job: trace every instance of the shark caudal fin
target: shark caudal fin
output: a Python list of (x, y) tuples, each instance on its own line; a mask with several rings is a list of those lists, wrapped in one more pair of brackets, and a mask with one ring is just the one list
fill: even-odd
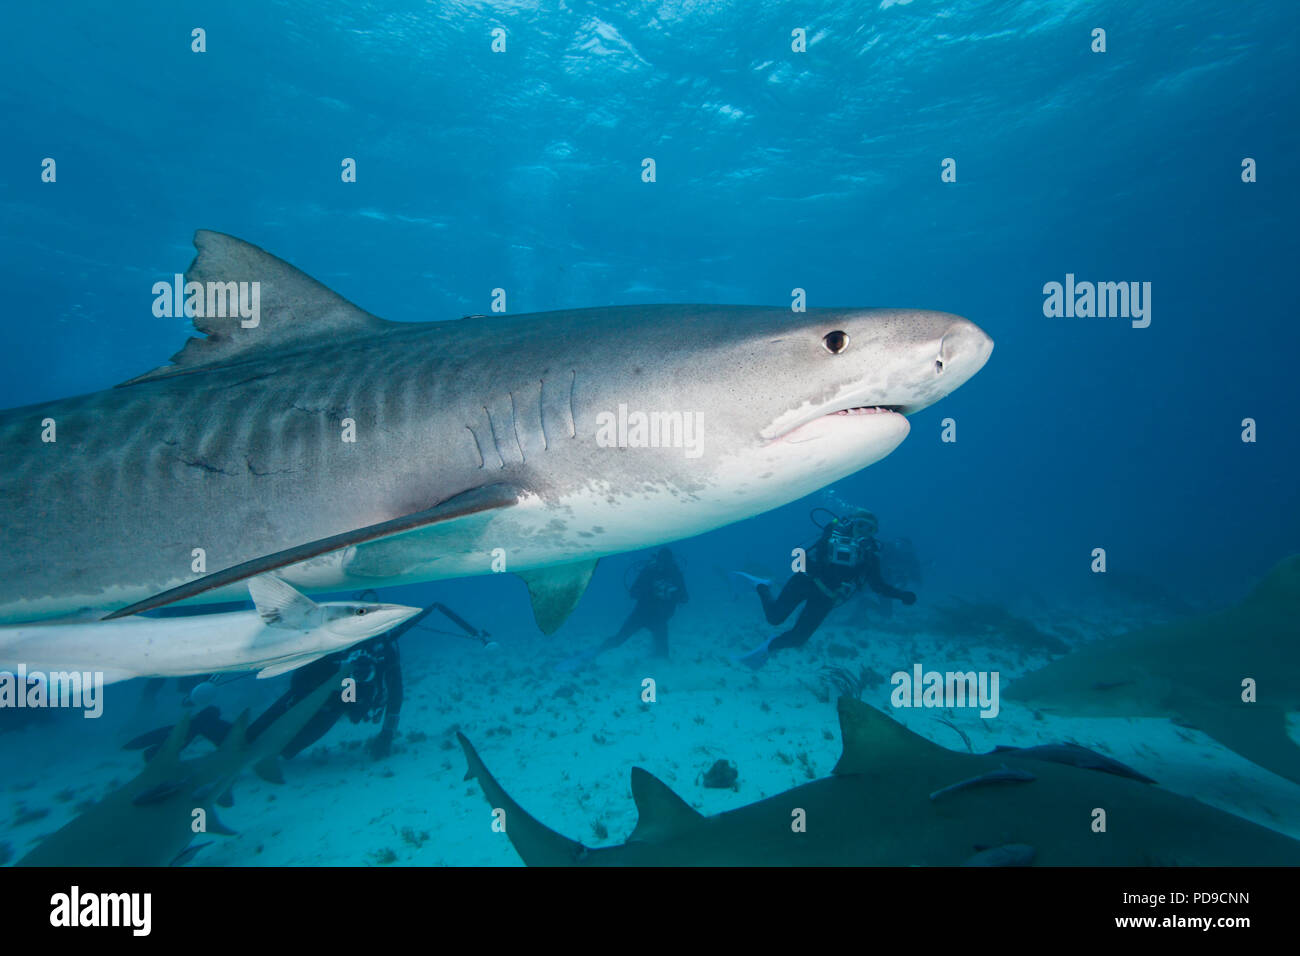
[(947, 752), (944, 748), (921, 736), (914, 733), (884, 713), (859, 700), (841, 695), (837, 703), (842, 736), (843, 749), (841, 757), (832, 771), (836, 776), (868, 772), (888, 763), (891, 756), (904, 751), (915, 753), (924, 751)]
[(570, 866), (579, 864), (588, 852), (586, 847), (546, 827), (528, 813), (508, 795), (483, 763), (474, 747), (463, 734), (458, 733), (457, 738), (466, 756), (468, 767), (465, 780), (477, 779), (493, 810), (494, 817), (500, 820), (510, 841), (525, 864), (529, 866)]
[(648, 772), (639, 767), (633, 767), (631, 774), (631, 787), (634, 801), (638, 810), (638, 822), (627, 842), (649, 842), (660, 841), (688, 830), (701, 823), (706, 818), (690, 806), (668, 786)]

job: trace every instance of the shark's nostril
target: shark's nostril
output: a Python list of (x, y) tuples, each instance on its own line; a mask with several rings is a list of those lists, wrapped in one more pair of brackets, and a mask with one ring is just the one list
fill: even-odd
[(942, 359), (937, 359), (935, 362), (935, 370), (936, 374), (942, 374), (944, 370), (944, 363)]

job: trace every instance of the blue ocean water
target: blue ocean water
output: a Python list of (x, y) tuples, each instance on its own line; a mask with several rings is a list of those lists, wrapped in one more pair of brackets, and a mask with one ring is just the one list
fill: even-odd
[[(885, 533), (913, 539), (932, 593), (1007, 602), (1032, 593), (1064, 610), (1145, 592), (1154, 609), (1219, 606), (1241, 595), (1300, 542), (1294, 282), (1298, 97), (1294, 62), (1300, 12), (1291, 2), (925, 2), (400, 3), (333, 2), (9, 5), (0, 47), (5, 136), (0, 155), (1, 407), (104, 389), (165, 362), (190, 335), (185, 319), (153, 316), (151, 285), (185, 269), (197, 227), (238, 235), (289, 261), (375, 315), (406, 322), (489, 312), (491, 289), (508, 288), (510, 313), (659, 301), (786, 305), (801, 287), (811, 306), (901, 306), (951, 311), (973, 319), (997, 341), (990, 363), (967, 386), (914, 418), (910, 437), (886, 460), (834, 486), (837, 495), (875, 510)], [(751, 559), (780, 570), (792, 544), (808, 538), (813, 498), (679, 545), (693, 582)], [(1151, 321), (1044, 316), (1045, 283), (1083, 280), (1151, 283)], [(496, 633), (538, 642), (519, 583), (486, 578), (438, 586), (437, 592)], [(628, 609), (620, 579), (643, 554), (608, 559), (570, 625), (599, 631)], [(718, 607), (719, 620), (752, 615), (747, 603)], [(1106, 549), (1107, 578), (1092, 573), (1093, 548)], [(357, 182), (340, 181), (342, 158), (356, 158)], [(57, 183), (42, 182), (43, 158), (57, 160)], [(642, 182), (642, 158), (656, 159), (656, 182)], [(206, 30), (206, 53), (191, 51), (193, 28)], [(942, 420), (951, 417), (959, 440), (941, 442)], [(1245, 418), (1256, 420), (1258, 441), (1242, 442)], [(791, 50), (793, 29), (806, 30), (806, 52)], [(1243, 182), (1244, 159), (1255, 160), (1258, 181)], [(1093, 30), (1105, 29), (1106, 52), (1093, 52)], [(495, 28), (505, 30), (506, 52), (492, 52)]]

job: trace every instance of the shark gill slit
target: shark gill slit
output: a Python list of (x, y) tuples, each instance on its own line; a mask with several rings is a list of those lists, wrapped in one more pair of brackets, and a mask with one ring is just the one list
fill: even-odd
[(545, 384), (544, 379), (539, 379), (539, 396), (538, 409), (544, 448), (544, 450), (549, 450), (549, 439), (546, 432), (545, 415), (544, 408), (545, 404), (544, 399), (544, 392)]
[(518, 426), (518, 418), (513, 390), (508, 392), (511, 403), (511, 408), (512, 426), (522, 463), (526, 463), (526, 455), (519, 435)]
[(505, 464), (504, 457), (500, 448), (499, 441), (496, 434), (495, 427), (490, 411), (485, 405), (483, 409), (487, 418), (488, 424), (494, 447), (500, 461), (499, 469), (505, 469)]
[(480, 459), (479, 469), (485, 468), (485, 460), (480, 443), (475, 432), (470, 426), (466, 425), (465, 427), (467, 431), (469, 431), (474, 440), (475, 447)]
[(576, 383), (576, 371), (571, 371), (571, 379), (569, 393), (569, 403), (571, 438), (576, 438), (576, 418), (574, 408), (574, 395)]

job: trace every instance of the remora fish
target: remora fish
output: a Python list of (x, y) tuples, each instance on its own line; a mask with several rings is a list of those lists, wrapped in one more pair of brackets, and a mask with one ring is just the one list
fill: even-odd
[(136, 778), (111, 793), (46, 838), (14, 865), (22, 866), (162, 866), (187, 862), (199, 848), (189, 846), (195, 837), (196, 810), (202, 810), (207, 833), (232, 834), (217, 818), (214, 805), (227, 793), (244, 766), (274, 758), (320, 709), (329, 694), (338, 692), (346, 670), (339, 671), (338, 679), (328, 680), (266, 728), (252, 743), (246, 738), (247, 713), (241, 716), (217, 750), (197, 758), (182, 760), (180, 754), (188, 738), (189, 714), (181, 718), (159, 751)]
[[(1253, 763), (1300, 784), (1300, 748), (1287, 732), (1287, 712), (1300, 710), (1300, 554), (1282, 560), (1242, 602), (1228, 609), (1091, 643), (1040, 669), (1012, 682), (1002, 697), (1043, 711), (1068, 715), (1128, 717), (1165, 717), (1199, 730)], [(1247, 700), (1247, 681), (1253, 689), (1253, 699)]]
[[(194, 338), (166, 365), (110, 390), (1, 412), (0, 529), (0, 621), (36, 620), (91, 608), (131, 613), (179, 600), (238, 599), (237, 581), (273, 570), (304, 591), (373, 587), (487, 573), (505, 567), (525, 576), (542, 629), (557, 628), (582, 592), (599, 557), (694, 535), (787, 503), (884, 458), (907, 436), (907, 415), (934, 403), (977, 373), (993, 343), (975, 324), (949, 313), (895, 309), (791, 309), (700, 305), (631, 306), (423, 323), (392, 323), (366, 313), (283, 261), (231, 236), (199, 230), (186, 280), (207, 296)], [(237, 314), (238, 283), (259, 283), (260, 313), (251, 321)], [(211, 574), (190, 570), (200, 548)]]
[[(462, 734), (459, 738), (468, 760), (467, 778), (477, 778), (493, 810), (504, 811), (505, 833), (527, 865), (652, 866), (729, 865), (1026, 865), (1300, 865), (1300, 842), (1196, 801), (1121, 775), (1024, 757), (1012, 751), (984, 754), (957, 753), (937, 746), (860, 701), (841, 696), (838, 703), (844, 751), (832, 775), (734, 810), (705, 818), (649, 772), (633, 767), (631, 785), (639, 821), (624, 845), (590, 849), (540, 824), (506, 793)], [(990, 773), (1016, 773), (1015, 786), (952, 786)], [(1096, 807), (1106, 811), (1106, 831), (1093, 831)], [(484, 839), (493, 838), (491, 820), (485, 813)], [(929, 795), (951, 787), (940, 801)]]
[(256, 610), (162, 618), (133, 617), (120, 620), (65, 623), (53, 622), (0, 628), (0, 671), (14, 671), (22, 664), (30, 671), (55, 672), (102, 671), (104, 684), (140, 677), (167, 677), (256, 670), (260, 679), (280, 675), (329, 654), (385, 632), (420, 612), (419, 608), (387, 604), (350, 602), (315, 603), (276, 577), (267, 574), (247, 582)]

